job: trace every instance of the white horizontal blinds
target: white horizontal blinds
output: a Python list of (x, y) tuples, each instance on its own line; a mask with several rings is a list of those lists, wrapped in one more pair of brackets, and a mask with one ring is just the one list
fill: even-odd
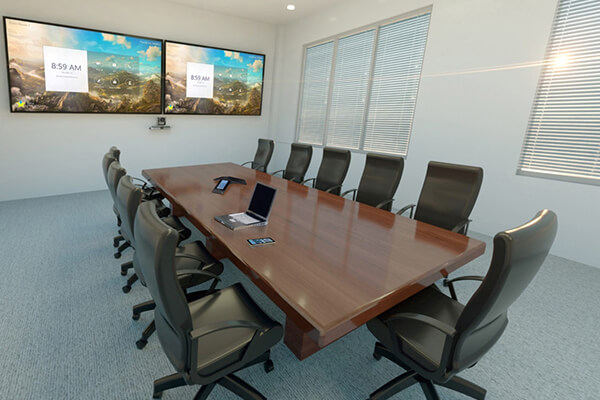
[(403, 156), (407, 155), (408, 147), (417, 95), (429, 24), (430, 14), (426, 14), (380, 27), (369, 105), (365, 130), (364, 150), (377, 152), (398, 154)]
[(329, 88), (334, 46), (334, 42), (331, 41), (326, 43), (312, 47), (306, 49), (304, 74), (303, 81), (299, 123), (298, 129), (300, 142), (312, 144), (322, 144), (325, 130), (328, 94)]
[(519, 173), (545, 176), (600, 185), (600, 0), (560, 0), (550, 40), (527, 131), (518, 168)]
[(331, 95), (331, 101), (326, 134), (326, 145), (340, 147), (351, 149), (360, 149), (362, 131), (366, 100), (370, 77), (371, 62), (376, 29), (366, 31), (339, 39), (334, 69), (334, 82)]

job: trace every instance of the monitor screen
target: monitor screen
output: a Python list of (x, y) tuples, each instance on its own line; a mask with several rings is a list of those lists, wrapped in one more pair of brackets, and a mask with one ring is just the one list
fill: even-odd
[(165, 41), (165, 113), (170, 114), (251, 115), (261, 115), (264, 67), (265, 55)]
[(269, 215), (273, 202), (276, 191), (276, 189), (262, 184), (257, 182), (248, 210), (266, 219)]
[(114, 113), (161, 113), (162, 89), (161, 81), (162, 67), (162, 40), (85, 29), (5, 17), (4, 19), (11, 111), (16, 112)]

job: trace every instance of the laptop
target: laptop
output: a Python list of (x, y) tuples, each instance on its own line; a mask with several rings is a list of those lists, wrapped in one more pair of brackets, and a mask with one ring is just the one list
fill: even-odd
[(239, 229), (252, 226), (262, 226), (267, 224), (276, 192), (276, 189), (266, 185), (257, 182), (247, 211), (244, 212), (225, 215), (215, 217), (215, 220), (233, 230)]

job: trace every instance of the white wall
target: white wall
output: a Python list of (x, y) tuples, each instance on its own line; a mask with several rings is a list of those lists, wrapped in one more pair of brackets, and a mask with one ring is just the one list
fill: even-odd
[[(526, 221), (542, 208), (550, 208), (559, 215), (559, 233), (551, 253), (595, 266), (600, 267), (597, 226), (600, 219), (600, 187), (518, 176), (515, 171), (540, 71), (535, 63), (543, 59), (557, 0), (403, 0), (358, 0), (332, 7), (325, 12), (280, 29), (276, 52), (277, 69), (270, 128), (277, 142), (272, 169), (284, 167), (289, 151), (289, 143), (294, 141), (303, 45), (324, 38), (433, 4), (432, 17), (412, 135), (405, 171), (396, 196), (396, 207), (416, 201), (422, 184), (428, 160), (436, 160), (483, 166), (485, 173), (483, 186), (473, 214), (472, 230), (492, 235)], [(364, 155), (353, 152), (351, 169), (344, 188), (357, 187), (364, 163)], [(308, 176), (315, 176), (322, 154), (316, 150)]]
[[(122, 148), (122, 162), (130, 174), (140, 176), (140, 170), (145, 168), (213, 162), (228, 160), (240, 162), (253, 158), (257, 138), (268, 134), (276, 28), (271, 25), (152, 0), (105, 0), (101, 2), (55, 0), (51, 2), (40, 0), (23, 0), (0, 2), (0, 15), (22, 18), (124, 33), (242, 50), (266, 54), (263, 114), (259, 117), (225, 116), (167, 116), (167, 123), (173, 127), (170, 131), (149, 131), (148, 127), (156, 122), (156, 115), (123, 115), (11, 114), (9, 110), (6, 68), (3, 64), (0, 71), (0, 201), (92, 190), (105, 188), (100, 166), (103, 155), (112, 144)], [(4, 61), (4, 38), (2, 38), (0, 52)]]

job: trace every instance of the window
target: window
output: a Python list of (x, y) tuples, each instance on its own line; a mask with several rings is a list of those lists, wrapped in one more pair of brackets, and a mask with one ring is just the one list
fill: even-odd
[(305, 58), (297, 127), (297, 140), (306, 143), (406, 156), (408, 147), (430, 18), (430, 9), (425, 9), (398, 20), (378, 24), (306, 46)]
[(518, 174), (528, 175), (600, 185), (600, 3), (596, 0), (561, 0), (558, 5), (553, 27), (524, 142), (517, 170)]

